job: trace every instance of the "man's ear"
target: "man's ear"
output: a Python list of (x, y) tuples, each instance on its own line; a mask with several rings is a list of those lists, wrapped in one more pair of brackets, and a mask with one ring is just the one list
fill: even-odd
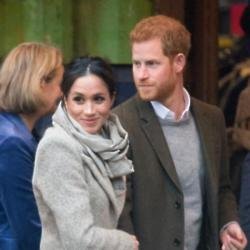
[(176, 73), (178, 73), (183, 72), (186, 64), (186, 56), (182, 53), (177, 53), (179, 54), (175, 55), (173, 63), (174, 63), (174, 65)]

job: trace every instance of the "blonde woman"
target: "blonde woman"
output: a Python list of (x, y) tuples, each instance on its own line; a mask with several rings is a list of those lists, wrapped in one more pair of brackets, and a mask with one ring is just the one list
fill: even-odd
[(38, 250), (39, 248), (41, 229), (40, 221), (32, 189), (32, 180), (34, 157), (38, 141), (35, 130), (35, 126), (38, 120), (49, 113), (55, 110), (58, 100), (61, 96), (60, 85), (63, 73), (62, 56), (61, 52), (56, 48), (45, 44), (32, 42), (20, 44), (9, 53), (3, 62), (0, 72), (0, 250)]

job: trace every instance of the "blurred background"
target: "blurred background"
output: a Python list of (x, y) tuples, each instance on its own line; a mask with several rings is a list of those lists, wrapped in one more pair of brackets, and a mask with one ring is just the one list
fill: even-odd
[[(177, 18), (183, 22), (192, 33), (193, 46), (186, 75), (187, 86), (192, 94), (200, 99), (217, 105), (219, 101), (219, 80), (228, 70), (228, 56), (232, 53), (231, 49), (236, 46), (238, 41), (244, 34), (239, 24), (239, 18), (248, 1), (240, 0), (136, 0), (117, 0), (0, 0), (0, 59), (4, 57), (9, 50), (21, 42), (28, 41), (40, 41), (52, 43), (63, 50), (66, 62), (75, 56), (87, 54), (104, 56), (109, 59), (114, 66), (118, 68), (119, 79), (125, 77), (125, 81), (130, 81), (129, 71), (130, 61), (130, 52), (128, 38), (128, 33), (136, 22), (143, 17), (155, 14), (166, 14)], [(236, 63), (231, 59), (231, 64)], [(121, 76), (124, 69), (125, 74)]]
[[(192, 49), (188, 59), (188, 65), (186, 71), (186, 87), (192, 95), (206, 102), (218, 105), (224, 112), (228, 133), (230, 150), (231, 175), (235, 193), (239, 193), (240, 164), (246, 153), (250, 148), (250, 29), (250, 12), (249, 1), (245, 0), (0, 0), (0, 62), (10, 50), (18, 44), (25, 41), (38, 41), (47, 42), (59, 47), (63, 51), (66, 62), (77, 56), (89, 54), (103, 56), (111, 62), (117, 79), (117, 96), (116, 105), (122, 102), (135, 93), (131, 72), (130, 46), (129, 45), (128, 34), (137, 21), (144, 17), (156, 14), (162, 14), (172, 16), (183, 22), (192, 34)], [(235, 140), (231, 129), (241, 127), (239, 140)]]

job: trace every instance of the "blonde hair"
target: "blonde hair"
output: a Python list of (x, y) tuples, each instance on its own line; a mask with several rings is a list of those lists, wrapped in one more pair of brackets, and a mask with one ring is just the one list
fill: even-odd
[(162, 43), (162, 47), (163, 51), (166, 56), (173, 56), (179, 53), (183, 53), (187, 57), (191, 46), (191, 40), (190, 36), (191, 36), (190, 32), (185, 28), (185, 26), (175, 19), (167, 16), (162, 15), (158, 15), (149, 17), (143, 19), (135, 25), (134, 29), (130, 33), (130, 40), (131, 44), (138, 42), (148, 41), (155, 38), (159, 38)]
[(23, 43), (11, 50), (2, 64), (0, 71), (0, 110), (17, 113), (31, 114), (37, 111), (40, 106), (44, 104), (42, 100), (41, 89), (40, 87), (42, 82), (49, 83), (53, 80), (56, 75), (57, 71), (63, 63), (62, 54), (60, 50), (50, 45), (34, 42), (30, 42), (26, 43)]

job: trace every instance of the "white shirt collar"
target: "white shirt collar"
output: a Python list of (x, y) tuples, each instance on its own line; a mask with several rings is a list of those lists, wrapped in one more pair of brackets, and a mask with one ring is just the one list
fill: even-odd
[(190, 96), (188, 92), (185, 88), (183, 88), (184, 96), (185, 109), (183, 111), (178, 121), (176, 120), (175, 119), (175, 113), (169, 109), (161, 103), (157, 101), (151, 101), (151, 103), (156, 114), (160, 119), (165, 120), (171, 121), (178, 122), (182, 121), (187, 120), (189, 116), (190, 104)]

